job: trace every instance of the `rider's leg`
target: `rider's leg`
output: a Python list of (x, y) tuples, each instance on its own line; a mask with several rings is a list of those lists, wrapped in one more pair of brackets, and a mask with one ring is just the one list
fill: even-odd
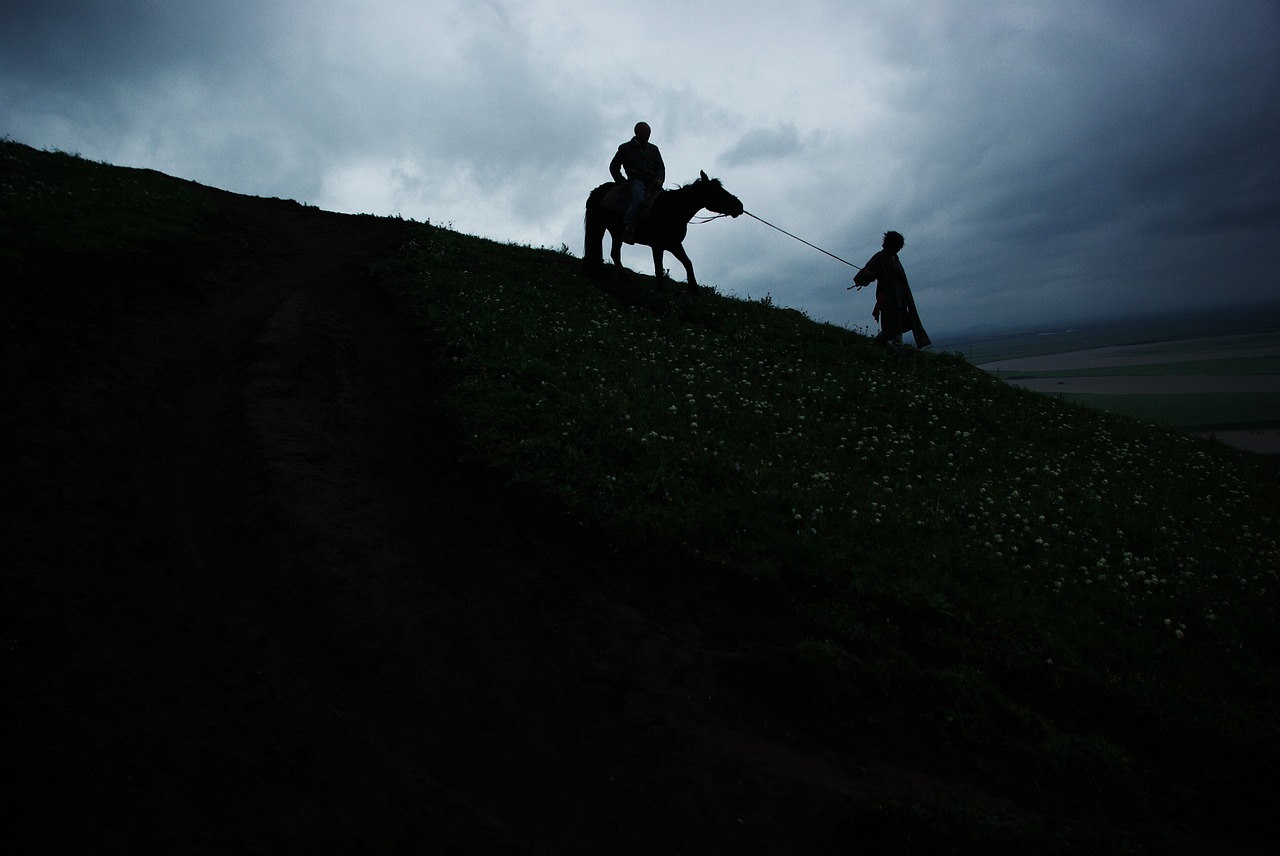
[(637, 178), (628, 182), (629, 189), (631, 194), (629, 207), (624, 217), (624, 241), (629, 244), (634, 242), (634, 236), (638, 215), (645, 198), (645, 183)]

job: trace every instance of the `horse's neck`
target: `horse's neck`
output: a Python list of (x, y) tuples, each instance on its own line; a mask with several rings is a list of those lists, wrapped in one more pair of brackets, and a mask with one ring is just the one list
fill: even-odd
[(659, 198), (665, 200), (665, 204), (669, 212), (676, 217), (686, 221), (690, 219), (704, 207), (701, 201), (701, 195), (693, 184), (670, 191), (665, 191)]

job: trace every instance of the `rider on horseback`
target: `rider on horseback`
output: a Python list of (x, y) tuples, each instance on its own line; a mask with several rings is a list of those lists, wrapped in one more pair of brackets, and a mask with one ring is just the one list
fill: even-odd
[[(630, 202), (624, 220), (624, 241), (629, 244), (635, 243), (636, 222), (648, 190), (660, 191), (665, 180), (665, 167), (658, 147), (649, 142), (651, 130), (647, 123), (641, 121), (635, 125), (633, 139), (621, 145), (609, 166), (610, 172), (616, 182), (628, 185), (630, 192)], [(624, 180), (623, 168), (627, 174)]]

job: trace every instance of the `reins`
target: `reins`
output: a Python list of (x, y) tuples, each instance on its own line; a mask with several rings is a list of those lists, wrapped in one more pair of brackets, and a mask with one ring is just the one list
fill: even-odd
[[(805, 240), (767, 221), (744, 208), (742, 212), (761, 223), (810, 247), (844, 264), (861, 271), (863, 268)], [(709, 216), (701, 216), (692, 218), (690, 222), (698, 224), (704, 224), (720, 218), (733, 215), (719, 213)], [(846, 290), (851, 290), (855, 288), (862, 289), (856, 283)]]
[[(833, 258), (834, 259), (858, 270), (862, 270), (861, 267), (829, 252), (771, 223), (744, 209), (743, 213), (769, 227)], [(709, 223), (713, 220), (732, 215), (724, 214), (716, 214), (712, 216), (696, 217), (693, 222), (700, 224)]]
[(744, 209), (743, 213), (772, 228), (796, 240), (845, 264), (858, 270), (862, 270), (862, 268), (801, 238), (765, 220)]

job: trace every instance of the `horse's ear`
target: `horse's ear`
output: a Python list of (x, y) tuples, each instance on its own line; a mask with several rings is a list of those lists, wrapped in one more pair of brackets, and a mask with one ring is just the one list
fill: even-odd
[(708, 181), (709, 179), (705, 171), (700, 171), (700, 175), (702, 180), (704, 181)]

